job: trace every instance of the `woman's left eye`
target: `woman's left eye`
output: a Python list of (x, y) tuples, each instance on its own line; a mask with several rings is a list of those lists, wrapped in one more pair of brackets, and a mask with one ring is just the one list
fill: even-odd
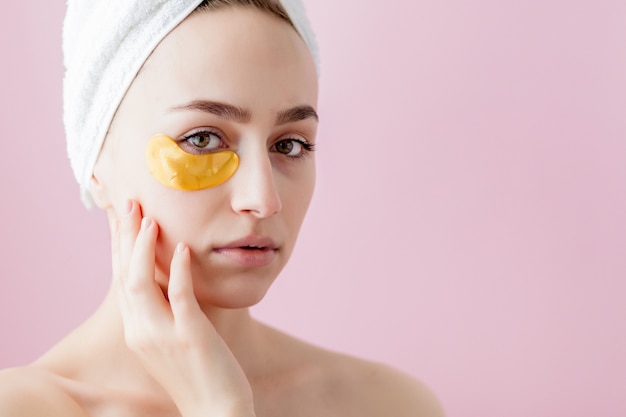
[(214, 132), (208, 131), (198, 131), (184, 136), (182, 140), (179, 144), (183, 150), (193, 154), (199, 154), (204, 153), (225, 147), (222, 139), (220, 135)]
[(284, 139), (279, 141), (272, 146), (273, 150), (279, 153), (289, 157), (296, 158), (303, 157), (309, 152), (314, 151), (314, 146), (302, 140), (296, 139)]

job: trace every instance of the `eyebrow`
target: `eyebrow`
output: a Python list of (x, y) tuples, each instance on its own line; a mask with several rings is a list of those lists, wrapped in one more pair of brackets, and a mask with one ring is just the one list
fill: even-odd
[(279, 112), (276, 119), (276, 125), (281, 125), (289, 123), (294, 122), (300, 121), (308, 119), (313, 119), (319, 122), (319, 117), (317, 113), (314, 108), (308, 105), (301, 105)]
[(228, 104), (213, 101), (199, 100), (195, 100), (185, 104), (176, 106), (170, 108), (171, 111), (192, 110), (197, 110), (213, 114), (219, 117), (235, 121), (241, 123), (248, 123), (251, 119), (251, 114), (248, 110)]
[[(171, 107), (169, 111), (196, 110), (213, 114), (219, 117), (241, 123), (246, 123), (250, 122), (252, 116), (249, 110), (236, 106), (220, 102), (203, 100), (195, 100), (188, 103)], [(276, 126), (308, 119), (313, 119), (319, 122), (319, 117), (314, 108), (308, 105), (300, 105), (278, 112), (276, 119)]]

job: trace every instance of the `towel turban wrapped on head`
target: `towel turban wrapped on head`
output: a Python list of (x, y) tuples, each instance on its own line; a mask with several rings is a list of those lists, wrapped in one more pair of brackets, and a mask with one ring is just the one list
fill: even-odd
[[(68, 154), (73, 171), (81, 189), (81, 197), (88, 209), (93, 206), (88, 184), (108, 130), (116, 111), (132, 82), (146, 60), (164, 37), (196, 9), (203, 0), (68, 0), (63, 30), (63, 45), (65, 72), (63, 89), (64, 115)], [(308, 47), (318, 68), (317, 49), (313, 32), (308, 21), (301, 0), (275, 0), (280, 2)]]

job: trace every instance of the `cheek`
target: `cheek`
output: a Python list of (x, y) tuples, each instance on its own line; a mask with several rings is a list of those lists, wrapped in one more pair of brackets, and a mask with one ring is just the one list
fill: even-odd
[(160, 198), (153, 198), (154, 195), (149, 196), (149, 199), (145, 199), (141, 202), (144, 214), (154, 219), (159, 226), (159, 232), (156, 249), (156, 263), (157, 269), (167, 276), (169, 275), (169, 269), (172, 257), (174, 253), (176, 245), (180, 242), (184, 242), (191, 247), (192, 251), (200, 239), (202, 229), (194, 215), (194, 210), (185, 210), (189, 208), (185, 202), (185, 198), (177, 195), (178, 193), (173, 192), (171, 193), (159, 193)]
[(161, 265), (169, 265), (175, 247), (180, 241), (189, 245), (192, 251), (202, 248), (209, 242), (211, 235), (216, 233), (216, 229), (224, 212), (225, 197), (223, 189), (219, 187), (212, 189), (196, 191), (184, 191), (172, 190), (157, 183), (156, 189), (142, 199), (144, 214), (154, 219), (159, 226), (159, 234), (157, 252), (157, 256)]
[(313, 166), (308, 169), (303, 171), (296, 180), (288, 181), (281, 193), (281, 201), (283, 205), (283, 211), (287, 222), (296, 226), (296, 232), (299, 227), (307, 211), (312, 198), (315, 185), (315, 170)]
[(151, 177), (145, 159), (145, 141), (141, 143), (135, 143), (129, 138), (120, 138), (119, 140), (129, 144), (123, 147), (118, 146), (117, 152), (111, 156), (110, 171), (110, 187), (112, 199), (116, 208), (125, 206), (126, 202), (130, 199), (138, 201), (142, 206), (146, 196), (153, 192), (158, 183)]

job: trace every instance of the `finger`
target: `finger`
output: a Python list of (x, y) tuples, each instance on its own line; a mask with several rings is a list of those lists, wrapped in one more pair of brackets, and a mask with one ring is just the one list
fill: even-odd
[(155, 279), (155, 255), (156, 243), (158, 232), (158, 227), (155, 221), (149, 218), (144, 218), (141, 223), (141, 227), (134, 245), (133, 252), (131, 258), (126, 281), (126, 297), (133, 311), (140, 317), (153, 319), (157, 321), (171, 318), (171, 313), (169, 313), (169, 307), (158, 284)]
[(127, 304), (122, 281), (122, 270), (120, 262), (121, 255), (120, 242), (121, 238), (120, 225), (120, 220), (117, 218), (113, 218), (113, 216), (110, 216), (109, 224), (110, 222), (111, 242), (112, 268), (113, 287), (117, 291), (118, 299), (118, 304), (122, 313), (123, 318), (126, 314), (127, 310), (126, 306)]
[(108, 213), (110, 230), (111, 249), (112, 261), (112, 271), (113, 279), (118, 281), (121, 271), (119, 262), (120, 250), (120, 222), (118, 218), (112, 213)]
[(141, 211), (139, 205), (130, 199), (126, 204), (125, 211), (121, 217), (120, 228), (119, 259), (120, 279), (124, 285), (126, 280), (135, 244), (139, 231), (141, 219)]
[(182, 324), (192, 322), (192, 318), (202, 313), (194, 293), (190, 262), (190, 252), (188, 246), (181, 242), (177, 246), (170, 267), (170, 278), (168, 286), (168, 295), (169, 301), (175, 321)]
[(118, 292), (118, 301), (125, 325), (129, 323), (129, 304), (126, 294), (126, 280), (128, 273), (128, 267), (134, 244), (138, 231), (139, 226), (140, 210), (137, 204), (131, 200), (127, 200), (119, 215), (110, 214), (110, 219), (114, 217), (114, 222), (110, 221), (115, 236), (112, 240), (113, 275)]

